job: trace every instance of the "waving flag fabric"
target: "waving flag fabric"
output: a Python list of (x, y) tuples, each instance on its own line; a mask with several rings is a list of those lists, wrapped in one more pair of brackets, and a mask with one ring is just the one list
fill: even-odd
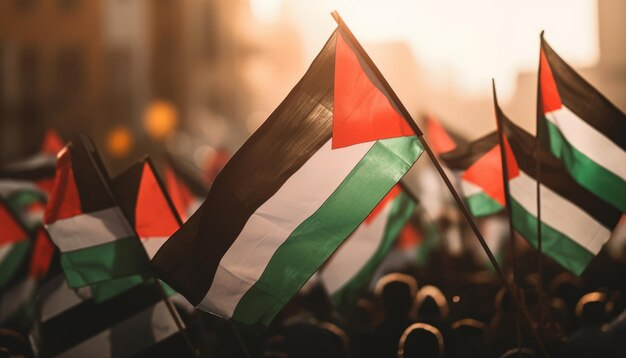
[(276, 110), (231, 159), (216, 179), (206, 200), (200, 208), (163, 246), (153, 259), (153, 263), (161, 278), (199, 308), (226, 318), (251, 329), (266, 327), (278, 312), (332, 253), (355, 229), (409, 169), (423, 151), (420, 143), (362, 56), (356, 50), (341, 28), (332, 35), (305, 75)]
[(565, 167), (576, 182), (622, 211), (626, 213), (626, 116), (561, 59), (547, 43), (542, 35), (539, 71), (538, 127), (540, 140), (544, 147), (562, 161)]
[(403, 228), (411, 217), (418, 204), (397, 184), (382, 200), (359, 227), (352, 233), (326, 263), (320, 271), (322, 282), (337, 307), (346, 308), (355, 304), (358, 297), (367, 287), (380, 264), (387, 256)]
[(8, 206), (4, 200), (0, 198), (0, 291), (11, 280), (18, 269), (27, 257), (32, 245), (28, 233), (26, 229)]
[(208, 194), (208, 186), (202, 179), (185, 169), (170, 156), (166, 156), (166, 163), (164, 166), (164, 180), (169, 194), (182, 220), (185, 221), (196, 211)]

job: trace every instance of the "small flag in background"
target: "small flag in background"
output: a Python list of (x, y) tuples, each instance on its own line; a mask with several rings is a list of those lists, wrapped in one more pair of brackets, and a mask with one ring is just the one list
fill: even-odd
[(242, 326), (254, 329), (267, 327), (273, 318), (319, 267), (354, 230), (409, 169), (424, 150), (407, 123), (390, 100), (389, 96), (360, 53), (356, 52), (348, 34), (341, 29), (332, 35), (305, 75), (283, 102), (231, 159), (214, 182), (208, 197), (201, 207), (161, 248), (153, 259), (153, 263), (161, 278), (201, 309), (232, 320)]
[(324, 265), (320, 271), (320, 276), (325, 287), (336, 306), (344, 310), (355, 304), (359, 296), (368, 286), (376, 270), (391, 250), (399, 234), (414, 212), (417, 203), (397, 184), (382, 200), (359, 227), (354, 231)]
[(497, 119), (505, 136), (508, 169), (510, 214), (514, 229), (535, 247), (537, 246), (537, 233), (538, 217), (536, 187), (537, 180), (536, 171), (536, 160), (540, 160), (540, 187), (542, 251), (576, 275), (580, 275), (609, 238), (620, 217), (620, 212), (609, 204), (594, 195), (573, 180), (562, 163), (550, 153), (541, 150), (539, 156), (535, 155), (535, 138), (509, 120), (498, 106), (494, 91), (494, 99)]
[(539, 69), (538, 130), (540, 141), (544, 147), (562, 161), (565, 167), (576, 182), (622, 211), (626, 213), (626, 116), (560, 58), (542, 37)]
[(501, 211), (505, 205), (504, 188), (502, 180), (502, 165), (497, 133), (493, 132), (472, 142), (459, 146), (453, 150), (439, 155), (447, 167), (458, 173), (465, 202), (474, 217), (493, 215)]
[(0, 291), (14, 276), (20, 266), (27, 258), (32, 245), (27, 231), (17, 217), (11, 210), (4, 200), (0, 197)]
[(129, 216), (129, 220), (134, 227), (149, 258), (152, 258), (165, 241), (179, 228), (181, 224), (174, 207), (170, 205), (167, 195), (160, 183), (150, 159), (146, 158), (120, 174), (113, 179), (113, 184), (118, 201), (123, 209)]
[(70, 287), (78, 287), (104, 281), (142, 273), (147, 270), (147, 258), (135, 233), (115, 199), (110, 189), (108, 175), (100, 163), (92, 143), (86, 138), (82, 137), (78, 140), (71, 143), (59, 153), (53, 193), (48, 203), (45, 216), (46, 227), (53, 242), (61, 250), (61, 263)]

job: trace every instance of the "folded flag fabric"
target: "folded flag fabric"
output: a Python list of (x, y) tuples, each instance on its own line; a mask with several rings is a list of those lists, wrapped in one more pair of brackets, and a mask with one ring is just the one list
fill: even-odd
[(321, 265), (369, 214), (376, 205), (406, 173), (423, 151), (420, 142), (392, 101), (366, 60), (365, 54), (355, 50), (356, 43), (350, 40), (350, 35), (342, 28), (333, 33), (304, 76), (280, 105), (232, 158), (217, 177), (206, 200), (199, 209), (159, 250), (152, 261), (160, 277), (200, 309), (213, 313), (250, 329), (263, 329)]
[(32, 336), (40, 356), (51, 357), (149, 357), (161, 356), (176, 357), (192, 356), (165, 303), (153, 283), (148, 282), (135, 286), (121, 294), (103, 302), (96, 302), (89, 287), (71, 289), (62, 275), (57, 275), (46, 283), (39, 292), (39, 323)]
[(441, 159), (447, 167), (457, 172), (460, 179), (461, 187), (466, 204), (473, 215), (479, 217), (496, 214), (504, 208), (505, 202), (504, 186), (502, 180), (502, 165), (497, 133), (493, 132), (474, 141), (458, 146), (453, 150), (440, 154)]
[(171, 156), (167, 155), (164, 167), (164, 177), (167, 190), (182, 220), (185, 221), (196, 211), (207, 196), (209, 191), (208, 186), (203, 180), (189, 170), (187, 170), (174, 160)]
[(542, 252), (575, 274), (581, 274), (609, 238), (613, 229), (618, 223), (621, 213), (609, 204), (593, 194), (572, 179), (562, 162), (546, 151), (541, 150), (539, 155), (535, 155), (535, 138), (509, 120), (501, 110), (495, 100), (496, 115), (504, 134), (509, 183), (509, 206), (512, 223), (515, 231), (536, 247), (538, 230), (537, 186), (536, 160), (540, 160), (540, 201)]
[(60, 152), (57, 161), (54, 189), (46, 209), (45, 218), (46, 227), (52, 240), (61, 252), (61, 263), (70, 287), (78, 287), (104, 281), (147, 272), (148, 261), (144, 251), (133, 229), (115, 199), (110, 188), (110, 180), (101, 163), (93, 145), (89, 139), (82, 137), (71, 143)]
[(320, 270), (321, 279), (334, 304), (341, 309), (347, 309), (356, 304), (357, 299), (369, 285), (376, 270), (392, 249), (399, 234), (414, 212), (417, 204), (400, 186), (396, 184), (392, 189), (360, 225), (333, 254)]
[(566, 64), (542, 37), (539, 70), (538, 123), (538, 130), (540, 141), (544, 147), (562, 161), (567, 170), (577, 183), (622, 211), (626, 213), (626, 116), (614, 105), (579, 75), (576, 71)]

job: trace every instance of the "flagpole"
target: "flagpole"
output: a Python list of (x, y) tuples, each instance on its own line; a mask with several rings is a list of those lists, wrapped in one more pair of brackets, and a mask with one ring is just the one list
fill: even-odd
[(477, 225), (463, 201), (455, 189), (423, 136), (423, 134), (414, 120), (406, 108), (399, 99), (382, 74), (347, 26), (340, 16), (337, 11), (332, 11), (332, 15), (339, 27), (344, 32), (348, 39), (359, 53), (385, 89), (407, 123), (411, 128), (420, 141), (428, 155), (462, 212), (492, 264), (500, 276), (514, 300), (517, 307), (522, 313), (530, 328), (537, 343), (545, 357), (548, 357), (542, 342), (533, 325), (533, 323), (528, 313), (524, 308), (511, 283), (495, 258), (482, 235)]
[[(492, 77), (492, 89), (494, 105), (496, 113), (496, 120), (501, 159), (502, 161), (503, 184), (505, 195), (505, 209), (507, 213), (510, 238), (511, 242), (512, 278), (514, 288), (517, 288), (516, 261), (515, 235), (514, 232), (513, 223), (510, 211), (509, 183), (508, 162), (504, 140), (504, 132), (502, 126), (500, 114), (500, 108), (498, 104), (494, 80)], [(518, 312), (516, 315), (516, 331), (519, 354), (522, 347), (522, 336)]]
[[(99, 170), (100, 175), (111, 195), (117, 201), (116, 197), (113, 192), (113, 186), (112, 181), (108, 174), (103, 162), (91, 138), (90, 138), (81, 134), (80, 139), (89, 152), (88, 158)], [(169, 313), (188, 347), (194, 356), (199, 356), (197, 351), (194, 347), (180, 318), (176, 312), (172, 303), (169, 299), (158, 279), (154, 276), (154, 282), (157, 289), (160, 293)], [(123, 206), (119, 205), (118, 206), (126, 218), (130, 217)], [(138, 241), (139, 237), (134, 227), (129, 224)], [(142, 250), (148, 263), (150, 262), (150, 258), (145, 250)]]
[(146, 155), (144, 159), (148, 164), (154, 174), (154, 176), (163, 194), (163, 195), (166, 200), (169, 207), (179, 226), (183, 226), (183, 222), (163, 182), (160, 176), (157, 171), (155, 166), (151, 158)]
[(541, 174), (540, 135), (541, 123), (540, 118), (543, 111), (543, 104), (541, 96), (541, 51), (543, 43), (543, 29), (540, 34), (540, 59), (538, 68), (537, 89), (536, 123), (535, 154), (535, 164), (537, 211), (537, 266), (538, 280), (539, 306), (538, 319), (539, 327), (541, 328), (543, 324), (543, 309), (542, 305), (543, 301), (543, 258), (542, 243), (541, 198), (540, 192), (541, 182)]

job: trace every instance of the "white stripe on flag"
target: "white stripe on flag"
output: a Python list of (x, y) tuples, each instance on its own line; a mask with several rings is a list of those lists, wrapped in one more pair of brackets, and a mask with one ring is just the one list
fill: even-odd
[(19, 191), (42, 191), (32, 181), (9, 179), (0, 179), (0, 196), (7, 196), (14, 192)]
[(483, 189), (475, 184), (468, 181), (462, 178), (460, 180), (463, 196), (468, 197), (475, 194), (484, 193)]
[[(573, 240), (593, 254), (599, 252), (602, 246), (610, 236), (610, 231), (577, 206), (567, 200), (543, 185), (542, 184), (540, 193), (541, 197), (541, 219), (544, 223)], [(509, 185), (511, 197), (517, 201), (521, 206), (534, 216), (537, 217), (536, 188), (536, 180), (520, 170), (520, 175), (512, 180)]]
[(287, 180), (279, 190), (253, 213), (237, 238), (222, 258), (218, 267), (212, 284), (207, 294), (198, 306), (205, 310), (230, 318), (237, 304), (250, 287), (258, 280), (275, 252), (298, 226), (318, 209), (337, 188), (374, 144), (374, 141), (337, 149), (331, 149), (332, 140), (329, 140), (295, 173)]
[(79, 289), (73, 289), (69, 288), (63, 275), (59, 275), (42, 287), (40, 294), (40, 318), (42, 322), (44, 322), (62, 313), (68, 309), (79, 304), (91, 297), (91, 292), (89, 287), (83, 287)]
[(13, 241), (12, 243), (8, 243), (2, 246), (0, 246), (0, 264), (4, 259), (7, 254), (8, 256), (8, 254), (14, 245)]
[(390, 200), (374, 220), (368, 224), (363, 222), (355, 231), (339, 248), (333, 255), (321, 271), (321, 275), (322, 281), (330, 296), (340, 289), (354, 277), (358, 273), (374, 254), (380, 246), (387, 224), (389, 220), (389, 216), (394, 200)]
[(56, 161), (56, 156), (47, 154), (36, 154), (32, 156), (23, 160), (18, 161), (7, 164), (2, 169), (8, 170), (12, 170), (16, 171), (21, 170), (27, 170), (36, 168), (47, 165), (53, 165)]
[(141, 242), (150, 260), (151, 259), (152, 259), (161, 246), (167, 241), (168, 237), (166, 236), (164, 237), (151, 237), (141, 238)]
[(62, 219), (46, 225), (46, 227), (53, 241), (63, 253), (91, 247), (121, 239), (134, 236), (134, 233), (118, 206), (90, 213), (84, 213), (70, 218)]
[(626, 152), (568, 109), (564, 105), (561, 109), (551, 112), (545, 114), (546, 118), (552, 123), (557, 126), (569, 143), (583, 154), (598, 164), (612, 172), (624, 180), (626, 180)]
[[(111, 328), (101, 332), (57, 356), (66, 358), (75, 357), (86, 357), (103, 358), (113, 357), (112, 345), (115, 345), (115, 355), (124, 357), (133, 356), (176, 333), (177, 328), (170, 315), (164, 302), (161, 301), (153, 306), (146, 309)], [(146, 329), (146, 322), (151, 328), (150, 334), (142, 334)]]

